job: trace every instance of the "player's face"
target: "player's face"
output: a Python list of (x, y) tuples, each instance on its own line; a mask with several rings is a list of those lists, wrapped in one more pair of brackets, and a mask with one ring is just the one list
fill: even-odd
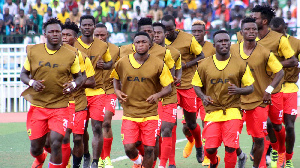
[(163, 20), (162, 23), (166, 28), (166, 38), (169, 39), (174, 39), (175, 33), (175, 26), (172, 20), (166, 21)]
[(243, 26), (243, 27), (241, 32), (245, 41), (254, 41), (256, 38), (258, 34), (258, 31), (256, 23), (245, 23)]
[(80, 25), (80, 28), (83, 36), (88, 37), (92, 36), (94, 31), (95, 27), (94, 23), (92, 19), (86, 19), (82, 20), (82, 21)]
[(47, 38), (47, 42), (50, 44), (54, 45), (61, 44), (62, 39), (62, 35), (61, 26), (58, 24), (51, 24), (47, 26), (45, 32), (45, 37)]
[(154, 29), (154, 38), (153, 40), (155, 43), (160, 45), (163, 44), (163, 43), (165, 39), (165, 34), (163, 28), (159, 26), (155, 26)]
[(277, 28), (275, 28), (272, 24), (271, 27), (272, 30), (277, 32), (280, 33), (284, 34), (285, 30), (285, 26), (281, 25)]
[(143, 32), (148, 33), (149, 37), (150, 36), (152, 42), (154, 36), (153, 27), (152, 25), (145, 25), (140, 27), (140, 31)]
[(76, 37), (74, 31), (70, 29), (63, 29), (62, 32), (62, 41), (64, 44), (68, 44), (72, 46), (73, 46), (76, 40)]
[(196, 39), (199, 43), (200, 42), (204, 41), (205, 31), (204, 25), (195, 25), (193, 26), (192, 27), (192, 34)]
[(94, 32), (94, 37), (95, 37), (105, 42), (107, 42), (108, 34), (108, 30), (107, 32), (106, 28), (102, 27), (99, 27), (95, 29)]
[(259, 30), (262, 29), (263, 25), (263, 20), (261, 16), (261, 13), (259, 12), (253, 12), (251, 16), (253, 16), (251, 17), (255, 19), (255, 23), (256, 23)]
[(134, 38), (134, 43), (136, 51), (138, 54), (143, 55), (148, 52), (148, 51), (150, 47), (150, 41), (148, 37), (143, 35), (141, 35)]
[(220, 54), (220, 55), (224, 55), (228, 54), (230, 50), (230, 46), (231, 44), (229, 35), (225, 33), (221, 33), (217, 34), (214, 38), (214, 47), (216, 48), (216, 52)]

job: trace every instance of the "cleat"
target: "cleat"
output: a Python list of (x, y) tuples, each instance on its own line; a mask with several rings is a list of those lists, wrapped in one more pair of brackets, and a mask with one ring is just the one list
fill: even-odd
[(44, 149), (43, 153), (45, 156), (45, 158), (43, 162), (41, 164), (36, 158), (34, 161), (32, 165), (32, 168), (43, 168), (43, 165), (45, 160), (47, 156), (47, 153)]
[(98, 168), (98, 166), (96, 162), (93, 162), (90, 167), (91, 168)]
[(284, 153), (278, 154), (277, 167), (278, 168), (284, 168), (285, 166), (285, 151)]
[(83, 164), (83, 168), (89, 168), (91, 163), (91, 159), (90, 156), (88, 157), (83, 157), (83, 162), (84, 160)]
[(192, 143), (191, 143), (188, 141), (183, 151), (183, 156), (184, 158), (188, 158), (192, 152), (193, 147), (195, 143), (195, 141), (194, 139)]
[(246, 154), (244, 154), (244, 158), (242, 159), (238, 159), (238, 168), (245, 168), (245, 166), (247, 159), (248, 159)]
[(202, 163), (202, 166), (209, 166), (210, 165), (210, 161), (207, 156), (204, 156), (204, 159)]
[(201, 163), (202, 163), (204, 159), (204, 155), (203, 146), (199, 148), (196, 148), (196, 157), (198, 162)]
[(271, 161), (271, 168), (277, 168), (278, 153), (277, 151), (273, 149), (271, 153), (272, 154)]
[(213, 164), (210, 163), (210, 164), (208, 168), (217, 168), (219, 164), (221, 159), (220, 156), (217, 155), (217, 163), (213, 165)]
[(110, 157), (107, 156), (103, 162), (104, 162), (105, 166), (103, 167), (108, 168), (114, 168), (114, 165), (113, 167), (111, 161)]
[(285, 168), (294, 168), (292, 161), (293, 160), (287, 160), (286, 163)]
[(104, 168), (104, 160), (100, 159), (102, 158), (100, 156), (98, 164), (98, 168)]
[(169, 167), (167, 168), (176, 168), (176, 165), (169, 165)]

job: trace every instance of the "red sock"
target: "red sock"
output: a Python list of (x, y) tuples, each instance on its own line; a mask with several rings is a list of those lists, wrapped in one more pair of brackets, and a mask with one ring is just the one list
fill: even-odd
[(144, 145), (142, 144), (137, 147), (137, 148), (139, 152), (140, 155), (144, 156)]
[(224, 160), (225, 164), (225, 168), (235, 168), (235, 167), (237, 160), (237, 156), (236, 151), (235, 151), (231, 153), (230, 153), (226, 151), (225, 150), (225, 155)]
[(272, 149), (276, 150), (277, 152), (279, 148), (279, 146), (278, 139), (275, 143), (271, 143)]
[(68, 164), (68, 162), (70, 158), (71, 152), (70, 143), (66, 143), (68, 144), (62, 144), (62, 162), (61, 166), (64, 167), (66, 167)]
[(202, 147), (201, 134), (201, 129), (199, 125), (197, 123), (197, 127), (193, 130), (190, 130), (190, 131), (195, 139), (195, 147), (198, 148)]
[(210, 163), (212, 164), (216, 164), (218, 162), (217, 158), (216, 154), (217, 156), (217, 151), (213, 154), (211, 154), (207, 153), (206, 149), (204, 152), (205, 152), (205, 156), (209, 157), (207, 158), (210, 159)]
[(156, 164), (156, 160), (154, 160), (152, 168), (155, 168)]
[(48, 148), (44, 147), (44, 150), (49, 153), (51, 153), (51, 148), (50, 147)]
[(163, 137), (162, 140), (163, 138), (161, 146), (161, 151), (160, 164), (158, 165), (165, 167), (168, 159), (169, 157), (170, 152), (172, 149), (172, 137)]
[(284, 153), (286, 150), (285, 142), (286, 136), (285, 132), (286, 134), (285, 128), (286, 127), (282, 126), (282, 129), (278, 132), (274, 130), (277, 140), (278, 144), (279, 144), (278, 153)]
[(172, 133), (172, 148), (171, 152), (169, 156), (169, 165), (176, 165), (175, 160), (175, 156), (176, 142), (177, 136), (176, 132), (177, 126), (176, 124), (173, 128)]
[(31, 155), (35, 158), (36, 158), (39, 163), (44, 163), (44, 162), (46, 158), (46, 154), (43, 152), (42, 154), (38, 156), (35, 156)]
[(293, 156), (294, 152), (290, 154), (288, 153), (286, 153), (286, 160), (291, 160)]
[(104, 160), (106, 157), (110, 157), (112, 142), (113, 142), (113, 138), (104, 138), (103, 145), (104, 152), (102, 151), (104, 154)]
[(48, 168), (65, 168), (61, 165), (63, 164), (56, 164), (49, 162), (49, 164)]
[(270, 140), (269, 142), (265, 137), (264, 140), (264, 149), (263, 153), (259, 166), (261, 168), (266, 168), (266, 154), (270, 144)]

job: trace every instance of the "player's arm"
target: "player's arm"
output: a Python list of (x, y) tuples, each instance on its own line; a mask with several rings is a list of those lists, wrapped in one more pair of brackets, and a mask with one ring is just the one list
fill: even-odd
[(182, 68), (185, 69), (191, 67), (195, 65), (197, 65), (198, 61), (204, 58), (204, 54), (203, 54), (201, 45), (197, 42), (194, 36), (193, 35), (192, 40), (190, 48), (190, 52), (194, 54), (195, 56), (196, 54), (196, 58), (191, 61), (184, 64), (183, 62), (182, 64)]
[(244, 87), (238, 87), (234, 84), (232, 84), (229, 82), (228, 82), (230, 86), (228, 88), (228, 94), (233, 95), (239, 94), (240, 95), (246, 95), (250, 94), (254, 91), (253, 82), (254, 84), (254, 79), (252, 75), (251, 71), (248, 65), (247, 66), (242, 78), (242, 85), (243, 83)]
[(279, 50), (278, 48), (280, 54), (282, 54), (285, 58), (286, 59), (281, 62), (281, 63), (284, 69), (285, 68), (286, 68), (298, 66), (298, 61), (296, 57), (294, 55), (295, 53), (290, 44), (288, 40), (285, 36), (282, 36), (280, 40), (279, 46)]
[(196, 94), (202, 101), (205, 106), (208, 106), (209, 104), (213, 104), (213, 101), (211, 97), (206, 95), (202, 92), (201, 88), (203, 88), (203, 84), (201, 80), (200, 76), (198, 72), (198, 71), (197, 69), (192, 80), (192, 84)]
[(97, 61), (97, 63), (96, 67), (100, 69), (108, 70), (111, 69), (111, 68), (113, 64), (111, 56), (108, 47), (107, 50), (103, 56), (102, 57), (102, 58)]
[(149, 97), (148, 97), (146, 101), (151, 104), (153, 104), (157, 103), (159, 98), (162, 98), (166, 96), (172, 92), (172, 90), (171, 83), (173, 82), (173, 78), (171, 73), (166, 64), (164, 64), (163, 69), (159, 77), (160, 83), (163, 87), (163, 89), (159, 92), (154, 94)]
[(181, 58), (181, 54), (178, 59), (175, 63), (175, 70), (174, 83), (176, 86), (180, 86), (182, 74)]
[(113, 80), (113, 84), (115, 92), (116, 95), (120, 103), (126, 102), (127, 98), (127, 95), (123, 92), (121, 90), (121, 82), (118, 74), (116, 70), (117, 69), (114, 69), (111, 74), (110, 77), (110, 78), (114, 78)]

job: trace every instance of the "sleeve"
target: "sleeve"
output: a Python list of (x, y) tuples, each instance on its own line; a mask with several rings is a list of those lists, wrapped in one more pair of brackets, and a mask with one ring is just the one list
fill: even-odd
[(168, 68), (171, 69), (174, 67), (175, 62), (172, 57), (171, 53), (169, 49), (167, 49), (165, 54), (164, 61)]
[(92, 64), (90, 59), (87, 57), (86, 58), (85, 62), (86, 74), (87, 78), (91, 77), (95, 75), (95, 72)]
[(115, 69), (113, 69), (112, 74), (111, 72), (110, 78), (113, 78), (117, 80), (120, 80), (119, 76)]
[(201, 80), (200, 76), (198, 72), (198, 71), (197, 69), (192, 80), (192, 83), (190, 83), (194, 86), (203, 87), (203, 84)]
[(107, 48), (107, 50), (103, 56), (102, 57), (102, 58), (104, 62), (108, 62), (112, 60), (109, 50), (109, 48)]
[(182, 65), (181, 67), (181, 53), (179, 57), (175, 63), (175, 70), (181, 69)]
[(194, 54), (195, 55), (199, 55), (202, 51), (202, 47), (197, 41), (193, 35), (190, 48), (190, 52)]
[(78, 49), (78, 55), (79, 61), (81, 72), (84, 72), (86, 69), (82, 54)]
[(251, 71), (248, 65), (247, 66), (242, 78), (242, 84), (245, 86), (249, 86), (253, 84), (255, 80), (254, 79), (252, 75)]
[(30, 63), (28, 59), (28, 57), (26, 57), (24, 64), (25, 65), (23, 65), (25, 70), (30, 71)]
[(288, 59), (292, 57), (292, 55), (293, 57), (295, 53), (290, 44), (288, 40), (285, 36), (282, 36), (280, 40), (278, 51), (280, 55), (280, 56), (284, 56), (286, 60), (287, 59)]
[(278, 60), (275, 55), (271, 52), (267, 63), (267, 71), (269, 71), (275, 73), (279, 72), (283, 67), (282, 65)]
[(71, 73), (74, 74), (79, 73), (80, 69), (79, 59), (78, 56), (76, 56), (74, 61), (71, 67)]
[(167, 66), (168, 65), (164, 64), (162, 72), (159, 78), (160, 80), (160, 84), (164, 87), (166, 87), (167, 86), (173, 82), (173, 78), (170, 71)]

